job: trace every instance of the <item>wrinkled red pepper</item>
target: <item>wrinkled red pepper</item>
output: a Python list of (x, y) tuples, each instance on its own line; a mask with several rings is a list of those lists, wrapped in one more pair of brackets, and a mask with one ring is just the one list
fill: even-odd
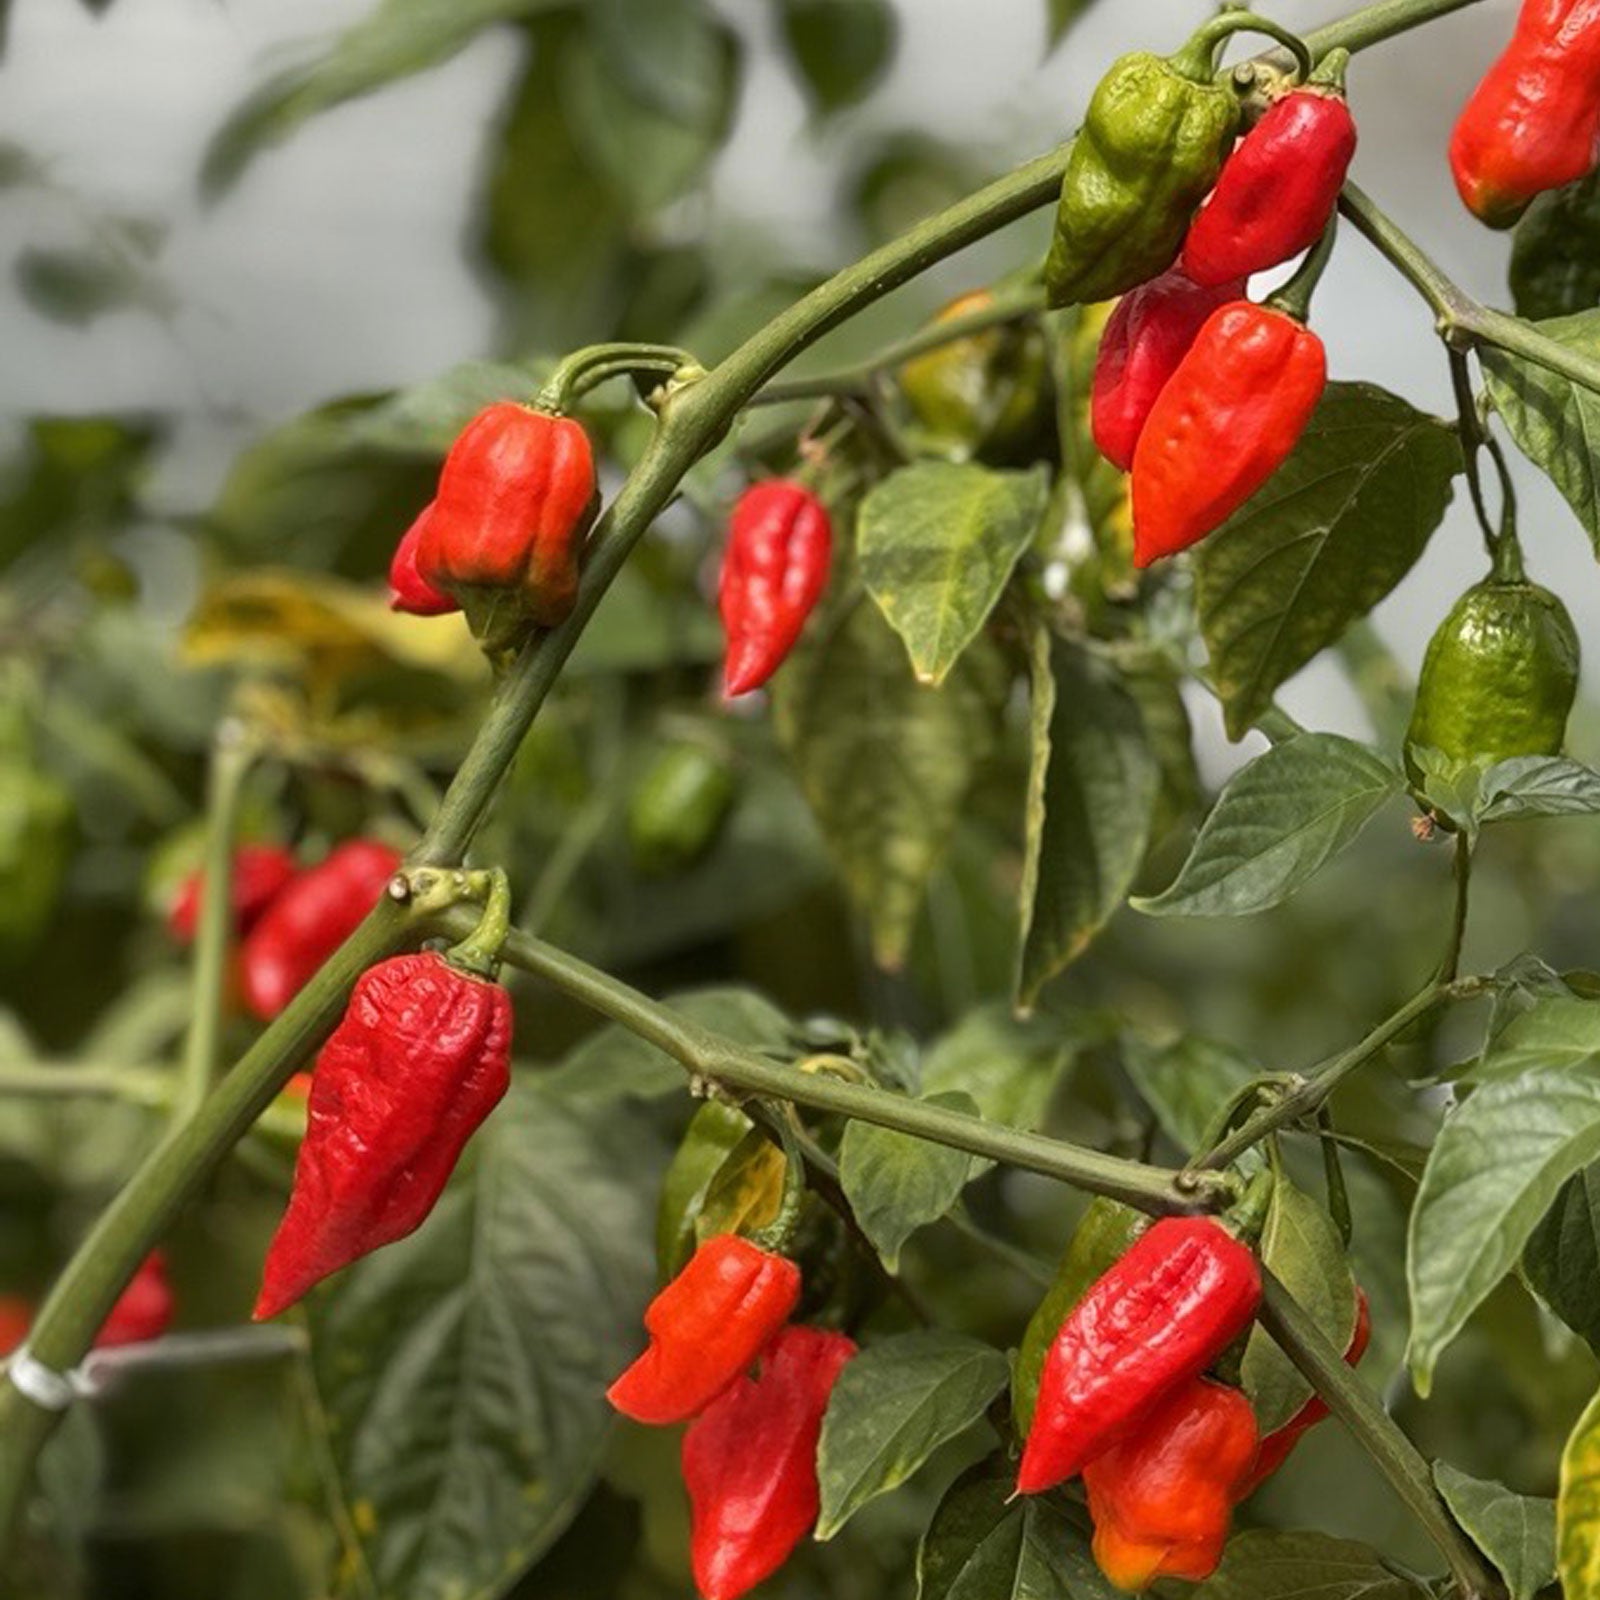
[(401, 862), (400, 853), (376, 841), (354, 840), (337, 847), (319, 864), (301, 873), (273, 899), (241, 944), (240, 957), (245, 999), (251, 1010), (264, 1021), (275, 1017), (374, 908)]
[(1244, 285), (1240, 277), (1216, 287), (1202, 287), (1176, 267), (1119, 298), (1101, 336), (1092, 384), (1091, 425), (1096, 446), (1105, 457), (1124, 471), (1131, 467), (1138, 440), (1155, 402), (1212, 312), (1241, 296)]
[(1257, 1452), (1257, 1425), (1249, 1402), (1240, 1391), (1197, 1376), (1178, 1384), (1136, 1428), (1086, 1464), (1082, 1473), (1094, 1527), (1093, 1554), (1104, 1575), (1119, 1588), (1138, 1593), (1160, 1576), (1202, 1581), (1217, 1568), (1228, 1535), (1233, 1507), (1243, 1495)]
[(424, 529), (434, 513), (434, 503), (430, 502), (403, 535), (392, 557), (388, 578), (391, 592), (390, 605), (392, 610), (422, 616), (442, 615), (460, 611), (460, 606), (452, 597), (435, 588), (423, 578), (418, 568), (418, 553)]
[[(234, 933), (241, 935), (248, 932), (297, 871), (292, 853), (276, 845), (244, 844), (234, 852), (231, 879)], [(171, 936), (182, 945), (192, 942), (199, 920), (203, 873), (197, 870), (184, 877), (168, 909), (167, 924)]]
[(435, 500), (418, 520), (415, 568), (424, 585), (459, 602), (471, 616), (478, 609), (494, 610), (504, 599), (536, 626), (551, 627), (565, 619), (576, 600), (582, 542), (599, 503), (593, 452), (587, 434), (577, 421), (509, 402), (497, 402), (478, 413), (457, 438), (444, 463)]
[(726, 636), (725, 693), (731, 697), (750, 692), (766, 682), (792, 649), (807, 618), (826, 586), (831, 558), (831, 523), (823, 503), (800, 483), (775, 478), (749, 487), (741, 496), (732, 515), (719, 583), (719, 608)]
[(1509, 44), (1476, 87), (1455, 124), (1448, 152), (1457, 188), (1468, 208), (1491, 227), (1510, 227), (1538, 194), (1579, 179), (1594, 170), (1600, 145), (1600, 0), (1524, 0)]
[(1220, 286), (1276, 266), (1316, 244), (1331, 216), (1357, 143), (1356, 126), (1342, 94), (1336, 88), (1311, 85), (1290, 92), (1273, 103), (1227, 159), (1210, 198), (1189, 229), (1181, 258), (1182, 269), (1195, 283)]
[(1321, 339), (1292, 316), (1266, 306), (1239, 300), (1212, 313), (1161, 393), (1146, 422), (1133, 461), (1131, 487), (1136, 566), (1142, 567), (1186, 549), (1216, 529), (1257, 491), (1290, 454), (1312, 416), (1326, 384), (1326, 358)]
[(858, 1347), (845, 1335), (798, 1324), (781, 1330), (764, 1352), (758, 1377), (742, 1376), (707, 1407), (684, 1434), (681, 1465), (692, 1511), (691, 1552), (695, 1582), (704, 1600), (736, 1600), (777, 1570), (816, 1521), (820, 1498), (815, 1454), (831, 1389)]
[(613, 1383), (607, 1394), (615, 1409), (642, 1423), (669, 1424), (695, 1415), (746, 1371), (789, 1317), (798, 1299), (802, 1278), (795, 1263), (731, 1233), (702, 1242), (683, 1270), (655, 1297), (644, 1316), (651, 1344)]
[[(1262, 1439), (1254, 1470), (1241, 1494), (1241, 1498), (1251, 1493), (1280, 1469), (1304, 1434), (1330, 1414), (1326, 1402), (1318, 1395), (1312, 1395), (1290, 1420)], [(1365, 1292), (1357, 1288), (1357, 1321), (1344, 1359), (1352, 1368), (1358, 1365), (1368, 1347), (1371, 1331), (1370, 1305)]]
[(1170, 1389), (1201, 1372), (1250, 1322), (1261, 1296), (1260, 1272), (1253, 1253), (1219, 1222), (1206, 1218), (1166, 1218), (1149, 1227), (1107, 1273), (1097, 1279), (1062, 1322), (1046, 1357), (1016, 1485), (1021, 1493), (1039, 1493), (1072, 1476), (1159, 1403)]
[(373, 1250), (411, 1233), (430, 1213), (468, 1140), (508, 1089), (512, 1009), (503, 987), (451, 965), (442, 954), (427, 952), (390, 958), (365, 972), (355, 986), (343, 1019), (324, 1045), (312, 1076), (306, 1137), (301, 1145), (289, 1205), (268, 1250), (254, 1316), (259, 1320), (278, 1314), (325, 1277)]

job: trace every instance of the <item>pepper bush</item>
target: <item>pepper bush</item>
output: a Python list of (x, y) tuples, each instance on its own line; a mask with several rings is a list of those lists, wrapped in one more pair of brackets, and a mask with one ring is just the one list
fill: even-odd
[[(0, 1384), (0, 1593), (20, 1599), (660, 1600), (694, 1593), (684, 1482), (757, 1469), (768, 1430), (740, 1426), (772, 1360), (698, 1414), (699, 1443), (617, 1416), (606, 1391), (645, 1347), (644, 1310), (708, 1238), (740, 1233), (794, 1260), (781, 1300), (822, 1352), (786, 1433), (796, 1548), (762, 1592), (843, 1600), (1108, 1600), (1093, 1524), (1138, 1465), (1127, 1435), (1080, 1481), (1012, 1493), (1057, 1329), (1147, 1216), (1223, 1217), (1258, 1260), (1235, 1314), (1199, 1356), (1229, 1478), (1194, 1491), (1223, 1525), (1196, 1545), (1207, 1600), (1600, 1597), (1600, 847), (1597, 719), (1573, 694), (1578, 640), (1556, 596), (1530, 587), (1574, 526), (1517, 528), (1508, 454), (1547, 474), (1600, 554), (1600, 177), (1496, 172), (1492, 221), (1517, 220), (1504, 310), (1484, 303), (1357, 185), (1386, 152), (1363, 142), (1339, 214), (1263, 312), (1298, 362), (1293, 393), (1222, 363), (1116, 414), (1134, 484), (1095, 448), (1095, 365), (1109, 304), (1066, 304), (1084, 218), (1049, 222), (1064, 180), (1096, 158), (1088, 130), (1012, 169), (906, 131), (823, 143), (860, 256), (829, 276), (729, 259), (700, 201), (751, 64), (738, 30), (705, 0), (379, 0), (362, 20), (262, 83), (214, 132), (197, 182), (213, 204), (312, 116), (436, 65), (488, 31), (522, 54), (489, 139), (472, 247), (502, 310), (494, 352), (395, 391), (336, 397), (249, 440), (209, 505), (156, 505), (148, 490), (178, 419), (105, 413), (27, 418), (0, 492), (0, 974), (0, 1338), (19, 1349)], [(305, 1079), (363, 971), (446, 945), (507, 986), (515, 1012), (511, 1081), (439, 1116), (450, 1151), (492, 1105), (426, 1221), (378, 1250), (338, 1233), (339, 1269), (276, 1320), (250, 1321), (307, 1122)], [(602, 496), (574, 599), (508, 616), (477, 568), (471, 617), (391, 611), (383, 579), (460, 431), (487, 407), (555, 395), (595, 448)], [(1233, 135), (1331, 58), (1357, 90), (1368, 54), (1477, 0), (1378, 0), (1297, 35), (1231, 12), (1182, 58), (1205, 79), (1211, 164), (1123, 196), (1144, 230), (1118, 290), (1165, 270)], [(1336, 365), (1324, 388), (1313, 291), (1329, 251), (1377, 251), (1397, 306), (1435, 326), (1457, 406), (1441, 417)], [(761, 654), (761, 689), (727, 698), (716, 586), (734, 504), (769, 479), (806, 532), (804, 603)], [(1492, 587), (1516, 595), (1513, 647), (1453, 635), (1414, 685), (1369, 616), (1412, 573), (1458, 498)], [(826, 136), (882, 81), (913, 9), (878, 0), (769, 0), (772, 43)], [(115, 218), (17, 266), (36, 310), (66, 320), (171, 308), (156, 233)], [(316, 916), (316, 955), (264, 1003), (257, 934), (282, 884), (356, 839), (382, 866)], [(1217, 448), (1164, 471), (1162, 506), (1205, 527), (1140, 547), (1140, 474), (1183, 415)], [(105, 1318), (155, 1250), (175, 1314), (163, 1337), (95, 1349)], [(177, 626), (139, 557), (135, 530), (163, 520), (191, 545), (198, 598)], [(1348, 684), (1362, 736), (1301, 725), (1278, 696), (1313, 661)], [(1093, 0), (1048, 0), (1048, 48), (1082, 49), (1075, 25)], [(1600, 107), (1600, 85), (1545, 68), (1546, 91)], [(1260, 1478), (1237, 1390), (1282, 1467)], [(338, 1070), (359, 1079), (366, 1034), (347, 1030)], [(13, 186), (54, 181), (14, 149)]]

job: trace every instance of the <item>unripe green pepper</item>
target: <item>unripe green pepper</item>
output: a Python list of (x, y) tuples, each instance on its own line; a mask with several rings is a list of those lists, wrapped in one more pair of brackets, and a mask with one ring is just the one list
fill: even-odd
[(1227, 30), (1225, 17), (1201, 29), (1179, 53), (1167, 59), (1141, 51), (1119, 57), (1097, 87), (1067, 161), (1045, 275), (1049, 304), (1057, 307), (1111, 298), (1160, 274), (1174, 262), (1195, 211), (1216, 180), (1240, 122), (1240, 103), (1234, 91), (1212, 82), (1213, 53)]
[(74, 806), (70, 793), (53, 777), (28, 765), (0, 771), (0, 955), (23, 954), (41, 933), (56, 904), (68, 860), (74, 828)]
[(662, 1185), (656, 1223), (656, 1250), (661, 1281), (668, 1281), (680, 1271), (693, 1253), (697, 1242), (696, 1225), (713, 1182), (730, 1155), (751, 1129), (751, 1122), (741, 1111), (718, 1100), (707, 1100), (695, 1113), (669, 1166)]
[(1570, 615), (1558, 596), (1522, 577), (1519, 569), (1514, 577), (1490, 577), (1460, 597), (1428, 644), (1406, 740), (1408, 767), (1414, 782), (1421, 778), (1411, 754), (1412, 747), (1431, 747), (1454, 761), (1490, 765), (1515, 756), (1560, 754), (1578, 683), (1579, 641)]
[(630, 797), (627, 814), (627, 831), (634, 865), (646, 876), (664, 876), (691, 867), (713, 845), (732, 807), (737, 788), (736, 775), (727, 760), (703, 744), (685, 741), (664, 747), (650, 763)]

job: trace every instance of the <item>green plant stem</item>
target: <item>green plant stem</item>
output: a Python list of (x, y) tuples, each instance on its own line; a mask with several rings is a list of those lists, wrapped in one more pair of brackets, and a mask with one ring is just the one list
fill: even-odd
[(1465, 829), (1456, 834), (1453, 862), (1455, 891), (1450, 935), (1439, 973), (1439, 982), (1447, 985), (1454, 982), (1458, 974), (1468, 919), (1471, 871), (1473, 858), (1473, 842)]
[(1382, 0), (1307, 34), (1304, 39), (1312, 54), (1318, 58), (1335, 48), (1343, 48), (1355, 53), (1381, 43), (1426, 23), (1480, 2), (1476, 0)]
[(1399, 270), (1434, 311), (1438, 333), (1451, 350), (1465, 351), (1489, 345), (1532, 362), (1596, 393), (1600, 393), (1600, 361), (1551, 339), (1529, 323), (1475, 301), (1463, 291), (1356, 185), (1346, 182), (1338, 208)]
[(1434, 1486), (1427, 1462), (1368, 1388), (1278, 1278), (1264, 1269), (1260, 1321), (1272, 1338), (1337, 1416), (1356, 1436), (1446, 1560), (1461, 1600), (1484, 1600), (1502, 1592), (1474, 1546), (1457, 1527)]
[(916, 358), (947, 345), (1043, 313), (1045, 306), (1042, 288), (1023, 294), (1010, 295), (976, 311), (932, 323), (906, 339), (890, 344), (866, 361), (828, 373), (771, 382), (752, 395), (749, 405), (764, 406), (813, 399), (870, 396), (874, 382)]
[(181, 1117), (194, 1111), (208, 1094), (216, 1075), (218, 1046), (227, 998), (228, 961), (233, 939), (233, 861), (243, 783), (255, 758), (256, 747), (242, 722), (227, 716), (215, 731), (208, 778), (207, 837), (193, 959), (193, 1003), (185, 1049), (181, 1095), (176, 1110)]
[(1223, 1169), (1267, 1136), (1315, 1114), (1344, 1079), (1379, 1054), (1388, 1043), (1426, 1013), (1445, 1000), (1460, 997), (1463, 992), (1476, 992), (1477, 980), (1468, 980), (1468, 984), (1431, 983), (1348, 1050), (1336, 1056), (1313, 1075), (1299, 1080), (1193, 1164), (1196, 1170)]
[[(1234, 1183), (1196, 1174), (1192, 1184), (1174, 1172), (1090, 1150), (1045, 1136), (1007, 1127), (871, 1086), (782, 1064), (727, 1041), (572, 954), (515, 931), (502, 947), (503, 962), (539, 977), (668, 1054), (693, 1077), (741, 1094), (776, 1099), (869, 1123), (1045, 1175), (1154, 1213), (1184, 1214), (1217, 1210), (1236, 1198)], [(443, 918), (445, 928), (465, 927), (467, 918), (459, 910)]]

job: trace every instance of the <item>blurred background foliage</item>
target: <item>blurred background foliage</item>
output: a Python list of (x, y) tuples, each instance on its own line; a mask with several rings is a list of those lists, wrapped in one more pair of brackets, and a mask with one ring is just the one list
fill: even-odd
[[(425, 72), (486, 37), (516, 66), (501, 101), (456, 108), (484, 140), (465, 246), (495, 309), (492, 338), (460, 363), (395, 389), (339, 395), (232, 440), (175, 409), (52, 404), (12, 416), (0, 476), (0, 990), (0, 1067), (101, 1066), (125, 1075), (110, 1097), (0, 1100), (0, 1288), (34, 1295), (161, 1128), (188, 1009), (187, 969), (160, 912), (199, 850), (209, 739), (230, 709), (270, 733), (271, 754), (250, 780), (243, 831), (315, 855), (358, 830), (408, 841), (467, 744), (490, 689), (486, 670), (455, 619), (419, 624), (386, 611), (380, 577), (454, 433), (482, 402), (533, 390), (553, 356), (602, 338), (672, 339), (711, 362), (810, 285), (825, 260), (845, 260), (976, 186), (1008, 158), (923, 126), (850, 123), (889, 71), (918, 7), (879, 0), (587, 0), (385, 0), (268, 75), (212, 129), (197, 183), (218, 207), (311, 118)], [(1010, 995), (1028, 729), (1016, 697), (995, 721), (952, 841), (926, 886), (901, 971), (882, 971), (840, 889), (806, 796), (805, 747), (767, 716), (718, 706), (709, 579), (729, 498), (749, 468), (782, 463), (807, 407), (757, 412), (692, 478), (610, 594), (518, 762), (477, 854), (512, 869), (522, 923), (659, 995), (714, 984), (759, 990), (786, 1018), (812, 1018), (801, 1045), (843, 1038), (914, 1083), (972, 1008)], [(499, 1145), (562, 1149), (545, 1191), (521, 1190), (498, 1250), (531, 1233), (571, 1256), (567, 1337), (598, 1352), (554, 1370), (571, 1428), (554, 1497), (449, 1588), (450, 1551), (417, 1552), (403, 1512), (374, 1535), (361, 1472), (337, 1432), (366, 1402), (340, 1395), (341, 1375), (270, 1364), (152, 1374), (75, 1418), (50, 1451), (47, 1501), (8, 1593), (62, 1600), (263, 1600), (342, 1593), (655, 1597), (688, 1592), (673, 1441), (605, 1427), (580, 1374), (625, 1349), (653, 1271), (644, 1256), (658, 1174), (692, 1107), (672, 1076), (641, 1077), (604, 1034), (525, 1102)], [(1416, 987), (1450, 916), (1447, 848), (1417, 843), (1397, 802), (1344, 858), (1288, 905), (1226, 927), (1121, 915), (1022, 1027), (994, 1016), (996, 1058), (1047, 1056), (1045, 1126), (1108, 1149), (1176, 1157), (1195, 1104), (1252, 1071), (1303, 1066), (1347, 1042)], [(1596, 1367), (1588, 1351), (1507, 1285), (1447, 1358), (1431, 1400), (1402, 1399), (1399, 1418), (1429, 1452), (1539, 1495)], [(0, 209), (49, 203), (53, 224), (13, 258), (14, 287), (33, 315), (72, 329), (135, 314), (177, 341), (191, 291), (166, 271), (164, 218), (101, 205), (58, 176), (42, 144), (0, 147)], [(1396, 1374), (1404, 1335), (1404, 1205), (1432, 1124), (1406, 1091), (1404, 1067), (1471, 1053), (1476, 1019), (1455, 1020), (1340, 1096), (1340, 1124), (1377, 1154), (1354, 1156), (1357, 1268), (1377, 1311), (1376, 1376)], [(1591, 962), (1600, 837), (1580, 820), (1497, 831), (1480, 854), (1471, 968), (1535, 947), (1557, 969)], [(752, 84), (767, 93), (778, 71), (798, 89), (836, 185), (826, 247), (801, 257), (708, 205), (707, 183)], [(171, 1241), (185, 1327), (241, 1322), (293, 1153), (272, 1130), (253, 1134)], [(1426, 1560), (1416, 1534), (1346, 1437), (1322, 1428), (1248, 1517), (1363, 1537), (1399, 1558)], [(959, 1447), (777, 1579), (772, 1593), (861, 1597), (906, 1591), (915, 1543), (962, 1453)], [(1013, 1345), (1038, 1285), (938, 1227), (906, 1251), (908, 1279), (942, 1324)], [(703, 838), (641, 847), (630, 800), (668, 747), (704, 753), (731, 777)], [(1068, 1235), (1078, 1202), (1044, 1181), (994, 1171), (968, 1191), (971, 1211), (1049, 1261)], [(836, 368), (911, 330), (944, 297), (937, 286), (902, 294), (839, 332), (798, 370)], [(527, 1068), (557, 1062), (593, 1023), (555, 994), (518, 982), (519, 1048)], [(640, 449), (648, 419), (618, 384), (588, 411), (614, 484)], [(1036, 258), (1043, 222), (1011, 230), (964, 257), (943, 292), (992, 280)], [(1192, 836), (1201, 788), (1190, 767), (1148, 881), (1162, 883)], [(462, 1351), (432, 1392), (483, 1407), (496, 1375)], [(558, 1216), (556, 1178), (579, 1187), (608, 1226), (589, 1240)], [(1208, 778), (1229, 765), (1209, 702), (1190, 696)], [(1083, 8), (1017, 4), (1041, 46)], [(1203, 8), (1160, 5), (1138, 23), (1174, 37)], [(796, 1041), (741, 996), (736, 1031)], [(420, 1236), (442, 1258), (466, 1222), (449, 1216)], [(1574, 753), (1600, 754), (1592, 707), (1574, 722)], [(356, 1310), (337, 1296), (312, 1317), (347, 1333)], [(1338, 688), (1334, 715), (1361, 724), (1360, 696)]]

